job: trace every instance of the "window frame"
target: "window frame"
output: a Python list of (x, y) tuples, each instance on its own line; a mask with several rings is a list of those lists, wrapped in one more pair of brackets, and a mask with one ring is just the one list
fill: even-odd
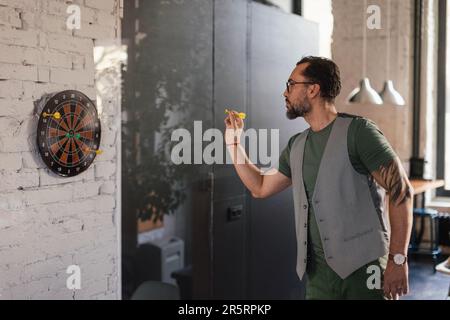
[[(446, 110), (448, 110), (448, 105), (450, 101), (450, 90), (447, 90), (447, 83), (450, 76), (450, 65), (448, 64), (447, 57), (449, 57), (450, 49), (449, 47), (450, 43), (449, 38), (450, 34), (447, 33), (447, 28), (449, 21), (447, 20), (449, 7), (447, 5), (447, 1), (439, 0), (438, 21), (438, 66), (444, 66), (437, 68), (437, 74), (438, 78), (437, 87), (437, 136), (436, 169), (437, 179), (445, 179), (445, 157), (446, 149), (445, 132), (450, 130), (450, 128), (446, 128), (446, 120)], [(450, 190), (446, 190), (442, 187), (436, 190), (436, 196), (441, 197), (450, 197)]]
[(292, 0), (292, 11), (293, 13), (301, 16), (303, 15), (302, 8), (303, 5), (302, 0)]

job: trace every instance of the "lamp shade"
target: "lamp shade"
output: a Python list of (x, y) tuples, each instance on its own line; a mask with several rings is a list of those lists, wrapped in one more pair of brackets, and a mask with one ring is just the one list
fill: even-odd
[(383, 101), (377, 92), (371, 87), (370, 82), (368, 78), (363, 78), (360, 82), (360, 86), (352, 91), (347, 99), (349, 103), (368, 103), (380, 105), (384, 102)]
[(379, 93), (384, 103), (394, 105), (403, 106), (405, 105), (405, 101), (398, 91), (395, 90), (392, 80), (387, 80), (384, 84), (383, 90)]

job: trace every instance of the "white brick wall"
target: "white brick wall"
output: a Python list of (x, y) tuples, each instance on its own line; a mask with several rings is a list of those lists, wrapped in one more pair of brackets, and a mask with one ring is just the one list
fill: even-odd
[[(101, 145), (102, 152), (88, 170), (77, 176), (69, 178), (59, 177), (48, 170), (36, 150), (36, 127), (38, 119), (34, 113), (36, 101), (46, 94), (69, 89), (80, 90), (95, 101), (97, 94), (94, 80), (96, 76), (93, 54), (94, 45), (100, 41), (111, 43), (119, 38), (118, 17), (118, 0), (0, 0), (0, 299), (120, 299), (120, 258), (119, 254), (120, 204), (117, 193), (120, 188), (117, 166), (120, 143), (120, 126), (112, 125), (111, 119), (116, 119), (115, 123), (120, 123), (120, 88), (112, 88), (108, 101), (113, 101), (101, 112), (102, 127), (105, 133)], [(66, 30), (67, 5), (75, 3), (81, 7), (81, 30)], [(73, 264), (80, 265), (82, 289), (73, 291), (66, 288), (67, 267)]]
[(10, 7), (0, 7), (0, 23), (4, 25), (13, 26), (11, 27), (21, 28), (22, 26), (22, 21), (20, 15), (21, 14), (20, 10), (15, 9)]
[[(1, 162), (3, 170), (8, 170), (12, 171), (21, 169), (22, 165), (22, 158), (20, 153), (3, 153), (1, 154), (0, 155), (0, 164)], [(2, 126), (0, 125), (0, 127), (4, 127)]]

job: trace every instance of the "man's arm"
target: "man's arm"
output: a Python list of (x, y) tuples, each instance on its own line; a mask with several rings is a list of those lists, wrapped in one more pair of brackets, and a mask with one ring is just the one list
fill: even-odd
[[(400, 253), (406, 256), (408, 248), (412, 226), (413, 189), (398, 157), (385, 165), (382, 165), (377, 171), (371, 172), (374, 178), (387, 192), (389, 196), (389, 218), (391, 230), (390, 247), (389, 249), (392, 254)], [(387, 296), (395, 299), (397, 295), (407, 294), (408, 290), (408, 265), (400, 266), (393, 265), (389, 260), (385, 275), (385, 281), (384, 290)]]
[(292, 184), (291, 179), (282, 174), (276, 169), (272, 169), (263, 174), (260, 169), (249, 160), (243, 147), (239, 144), (234, 145), (230, 144), (227, 148), (231, 156), (233, 163), (238, 174), (244, 184), (250, 191), (253, 197), (258, 198), (266, 198), (279, 192), (280, 192)]
[(263, 174), (259, 168), (250, 161), (244, 149), (239, 143), (244, 125), (243, 119), (239, 118), (236, 112), (232, 111), (228, 115), (225, 120), (226, 129), (225, 134), (225, 142), (227, 146), (227, 149), (230, 154), (237, 173), (244, 184), (250, 191), (253, 197), (258, 198), (265, 198), (277, 193), (287, 188), (291, 183), (291, 179), (282, 174), (276, 169), (272, 169)]
[(371, 173), (375, 179), (387, 192), (389, 196), (389, 215), (391, 227), (391, 235), (390, 248), (391, 252), (406, 254), (408, 247), (412, 225), (412, 199), (413, 189), (398, 157), (387, 164), (380, 167), (379, 170)]

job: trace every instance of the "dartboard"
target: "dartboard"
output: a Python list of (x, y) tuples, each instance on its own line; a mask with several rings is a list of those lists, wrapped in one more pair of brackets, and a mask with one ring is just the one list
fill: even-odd
[(96, 107), (92, 101), (85, 95), (77, 91), (69, 90), (58, 93), (47, 101), (40, 115), (37, 130), (37, 141), (39, 152), (45, 164), (55, 173), (62, 176), (74, 176), (82, 172), (88, 168), (94, 160), (99, 151), (101, 132), (101, 127)]

